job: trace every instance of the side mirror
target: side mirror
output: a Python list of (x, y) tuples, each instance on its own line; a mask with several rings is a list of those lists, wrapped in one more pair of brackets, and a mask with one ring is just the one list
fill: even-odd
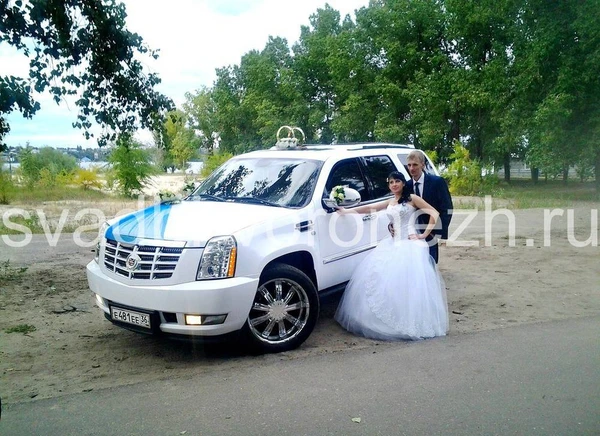
[(322, 201), (325, 207), (331, 211), (335, 210), (337, 206), (346, 207), (351, 207), (356, 205), (361, 202), (361, 197), (358, 191), (354, 189), (348, 187), (344, 187), (344, 191), (345, 197), (343, 201), (339, 204), (332, 198), (328, 197), (323, 198)]

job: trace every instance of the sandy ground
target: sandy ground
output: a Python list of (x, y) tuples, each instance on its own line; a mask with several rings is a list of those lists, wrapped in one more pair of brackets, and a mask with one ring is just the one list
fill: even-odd
[[(332, 318), (339, 298), (323, 301), (320, 319), (314, 332), (298, 350), (274, 355), (254, 356), (245, 355), (233, 344), (210, 346), (184, 343), (136, 334), (116, 327), (105, 320), (88, 290), (84, 266), (93, 258), (90, 249), (59, 243), (54, 247), (41, 235), (24, 248), (10, 248), (0, 240), (0, 266), (10, 261), (0, 276), (0, 395), (4, 403), (18, 402), (153, 380), (190, 377), (209, 372), (220, 375), (245, 365), (260, 364), (267, 361), (283, 361), (368, 347), (402, 347), (406, 342), (383, 343), (356, 337), (341, 329)], [(510, 230), (510, 219), (498, 212), (495, 216), (480, 211), (476, 216), (464, 211), (455, 216), (450, 230), (456, 237), (441, 249), (440, 270), (446, 282), (450, 312), (450, 335), (461, 335), (524, 324), (596, 315), (600, 314), (600, 252), (598, 248), (598, 203), (573, 205), (571, 220), (568, 212), (549, 220), (543, 209), (513, 210), (515, 231)], [(124, 202), (89, 205), (104, 210), (107, 216), (136, 205)], [(28, 333), (7, 333), (6, 329), (23, 324), (34, 325), (36, 330)], [(49, 216), (66, 204), (45, 204)], [(70, 202), (71, 214), (86, 205)], [(16, 268), (27, 267), (21, 275)], [(486, 220), (490, 231), (486, 238)], [(7, 278), (7, 271), (15, 274)]]

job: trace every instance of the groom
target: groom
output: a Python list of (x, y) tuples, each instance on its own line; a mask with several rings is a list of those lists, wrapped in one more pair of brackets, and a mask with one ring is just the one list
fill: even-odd
[[(439, 248), (438, 243), (438, 239), (447, 239), (448, 235), (448, 229), (452, 216), (453, 205), (452, 200), (447, 184), (443, 178), (432, 174), (428, 174), (424, 172), (425, 164), (425, 155), (419, 150), (414, 150), (407, 156), (407, 165), (411, 178), (407, 181), (406, 186), (412, 188), (413, 192), (422, 198), (439, 212), (440, 217), (431, 235), (426, 239), (429, 245), (429, 253), (436, 263), (438, 263)], [(422, 232), (426, 227), (429, 220), (429, 215), (424, 213), (418, 216), (417, 221), (418, 225), (418, 230)]]

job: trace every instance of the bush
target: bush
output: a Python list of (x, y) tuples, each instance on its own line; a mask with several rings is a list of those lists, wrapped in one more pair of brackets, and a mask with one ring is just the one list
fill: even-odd
[(63, 170), (57, 174), (55, 179), (57, 187), (58, 186), (67, 186), (73, 184), (75, 180), (77, 170), (73, 171), (69, 171)]
[(15, 187), (9, 175), (2, 171), (0, 166), (0, 204), (9, 204), (14, 197), (15, 191)]
[(112, 165), (116, 179), (118, 183), (118, 188), (122, 194), (128, 197), (133, 197), (142, 193), (143, 189), (147, 184), (151, 176), (159, 172), (150, 162), (150, 156), (148, 152), (140, 147), (142, 145), (136, 142), (128, 134), (124, 134), (119, 137), (114, 148), (109, 157), (109, 161)]
[(10, 260), (3, 261), (5, 262), (0, 262), (0, 283), (4, 283), (20, 279), (25, 272), (27, 271), (28, 267), (14, 267), (10, 265)]
[(65, 177), (70, 177), (78, 168), (77, 163), (75, 158), (55, 149), (48, 147), (43, 147), (36, 154), (32, 148), (25, 149), (20, 155), (20, 170), (24, 183), (30, 186), (37, 184), (43, 187), (52, 187), (59, 183), (64, 183)]
[(91, 170), (83, 169), (79, 169), (76, 173), (73, 181), (77, 186), (82, 187), (85, 191), (91, 188), (95, 188), (99, 189), (102, 188), (102, 183), (99, 178), (97, 169), (89, 169)]
[(457, 140), (454, 145), (454, 151), (450, 156), (452, 161), (448, 168), (447, 175), (448, 175), (450, 192), (455, 195), (478, 195), (482, 187), (481, 165), (476, 161), (471, 159), (468, 150), (459, 143)]

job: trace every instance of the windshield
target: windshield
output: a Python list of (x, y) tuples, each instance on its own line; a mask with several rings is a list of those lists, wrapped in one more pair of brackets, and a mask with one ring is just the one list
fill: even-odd
[(188, 199), (192, 200), (233, 201), (251, 201), (258, 204), (274, 206), (298, 208), (304, 206), (310, 201), (322, 162), (303, 159), (279, 158), (235, 158), (228, 161), (209, 176)]

